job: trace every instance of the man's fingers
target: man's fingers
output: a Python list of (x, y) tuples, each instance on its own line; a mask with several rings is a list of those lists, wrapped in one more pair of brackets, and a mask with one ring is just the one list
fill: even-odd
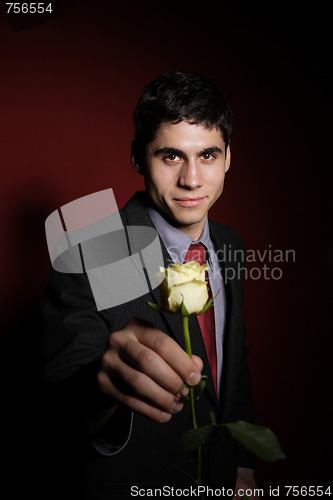
[(152, 328), (143, 327), (137, 330), (137, 338), (140, 343), (144, 345), (157, 354), (172, 368), (174, 372), (178, 374), (182, 381), (190, 385), (196, 385), (200, 382), (201, 378), (202, 363), (200, 364), (199, 359), (201, 358), (196, 357), (196, 360), (191, 359), (183, 349), (178, 345), (176, 341), (159, 330)]
[[(130, 392), (132, 388), (128, 387), (126, 391), (123, 386), (119, 389), (117, 385), (116, 379), (111, 379), (104, 371), (100, 371), (98, 375), (98, 382), (104, 393), (113, 397), (133, 411), (137, 412), (157, 422), (165, 423), (171, 419), (173, 413), (175, 413), (181, 410), (183, 405), (182, 401), (171, 398), (165, 408), (163, 410), (163, 403), (161, 404), (161, 408), (157, 407), (142, 399), (138, 399), (135, 395)], [(167, 401), (167, 397), (163, 402)], [(148, 396), (146, 400), (150, 399)]]
[[(173, 394), (177, 394), (182, 386), (183, 384), (183, 380), (169, 364), (157, 353), (139, 342), (132, 342), (130, 350), (124, 349), (120, 350), (120, 356), (141, 372), (147, 375), (165, 389)], [(136, 384), (138, 381), (134, 378), (132, 383)]]
[[(108, 374), (114, 385), (120, 389), (126, 394), (133, 394), (140, 395), (140, 398), (157, 407), (168, 412), (173, 413), (177, 412), (182, 408), (182, 404), (178, 396), (173, 395), (178, 393), (181, 383), (181, 379), (175, 374), (177, 379), (175, 387), (178, 388), (173, 391), (167, 390), (157, 383), (151, 376), (151, 369), (144, 372), (131, 366), (120, 358), (115, 356), (111, 363), (109, 359), (113, 356), (112, 351), (102, 357), (102, 369)], [(172, 372), (164, 362), (157, 365), (165, 364), (165, 373)], [(156, 354), (151, 357), (155, 358)]]
[(200, 372), (200, 374), (203, 368), (203, 363), (200, 357), (196, 356), (197, 355), (193, 355), (192, 358), (193, 362), (195, 363), (197, 367)]

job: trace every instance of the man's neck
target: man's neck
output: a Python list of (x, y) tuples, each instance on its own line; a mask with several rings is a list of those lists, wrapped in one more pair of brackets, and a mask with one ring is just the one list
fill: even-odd
[(195, 224), (187, 225), (180, 225), (176, 223), (173, 224), (177, 229), (181, 231), (188, 236), (194, 241), (198, 241), (200, 237), (203, 231), (203, 230), (207, 216), (206, 215), (205, 219)]

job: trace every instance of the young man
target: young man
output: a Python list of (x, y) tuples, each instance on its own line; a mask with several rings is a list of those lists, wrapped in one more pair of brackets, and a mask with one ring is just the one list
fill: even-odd
[[(197, 317), (190, 317), (190, 326), (194, 354), (192, 360), (181, 347), (182, 340), (181, 323), (177, 317), (159, 312), (149, 306), (150, 294), (122, 305), (98, 312), (95, 307), (89, 283), (85, 275), (60, 274), (52, 270), (43, 308), (45, 329), (43, 347), (45, 362), (44, 375), (49, 398), (57, 407), (60, 420), (66, 424), (69, 434), (64, 430), (59, 433), (68, 451), (71, 447), (80, 454), (76, 498), (106, 499), (127, 498), (165, 486), (184, 489), (194, 485), (190, 475), (195, 476), (196, 463), (180, 451), (180, 438), (191, 426), (189, 404), (181, 399), (180, 392), (183, 385), (194, 386), (200, 382), (202, 372), (208, 376), (207, 387), (197, 405), (197, 419), (200, 426), (209, 423), (209, 413), (213, 411), (219, 423), (241, 420), (253, 421), (253, 413), (242, 307), (243, 301), (242, 280), (238, 272), (241, 239), (233, 229), (208, 221), (208, 211), (222, 193), (225, 175), (230, 166), (231, 112), (223, 94), (206, 76), (186, 73), (167, 73), (153, 80), (144, 90), (139, 100), (134, 116), (136, 130), (132, 148), (132, 166), (145, 179), (145, 192), (136, 194), (120, 212), (124, 226), (154, 226), (159, 233), (166, 267), (173, 262), (183, 262), (192, 243), (201, 243), (210, 267), (209, 280), (213, 296), (217, 295), (213, 310), (213, 366)], [(234, 441), (223, 426), (212, 431), (203, 447), (203, 484), (213, 488), (235, 488), (235, 499), (239, 489), (254, 488), (253, 459), (250, 453)], [(225, 248), (234, 251), (235, 261), (218, 261), (219, 250)], [(223, 280), (227, 273), (234, 278)]]

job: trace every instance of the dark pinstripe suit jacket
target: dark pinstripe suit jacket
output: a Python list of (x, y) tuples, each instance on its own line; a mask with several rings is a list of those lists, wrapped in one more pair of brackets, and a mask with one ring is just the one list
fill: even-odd
[[(195, 462), (188, 456), (181, 453), (179, 446), (181, 436), (191, 425), (189, 406), (185, 402), (184, 409), (166, 424), (155, 423), (124, 408), (119, 408), (99, 437), (118, 446), (118, 452), (111, 456), (103, 456), (96, 451), (84, 429), (84, 420), (82, 416), (104, 401), (96, 388), (95, 382), (99, 359), (104, 354), (109, 333), (122, 329), (130, 317), (139, 317), (149, 321), (183, 345), (181, 323), (177, 316), (158, 312), (148, 305), (148, 301), (159, 302), (158, 290), (131, 302), (103, 311), (97, 312), (86, 274), (76, 275), (58, 273), (52, 269), (42, 307), (44, 330), (41, 346), (41, 359), (45, 406), (49, 411), (46, 418), (56, 415), (57, 445), (61, 460), (69, 464), (68, 474), (73, 480), (78, 498), (105, 499), (130, 498), (130, 485), (164, 485), (182, 487), (193, 484), (186, 472), (195, 476)], [(200, 426), (209, 423), (209, 412), (213, 410), (219, 423), (241, 420), (253, 421), (253, 413), (250, 378), (247, 363), (246, 331), (243, 318), (243, 290), (239, 267), (243, 267), (241, 259), (224, 260), (220, 265), (231, 278), (226, 284), (227, 308), (227, 320), (224, 344), (224, 358), (222, 386), (219, 402), (216, 397), (201, 333), (196, 317), (190, 317), (190, 328), (193, 352), (202, 358), (204, 365), (203, 373), (208, 374), (208, 382), (203, 395), (197, 405), (197, 419)], [(232, 439), (225, 428), (220, 427), (211, 432), (203, 448), (203, 482), (213, 487), (234, 487), (237, 466), (253, 467), (253, 456)], [(145, 207), (146, 199), (144, 193), (138, 193), (121, 210), (122, 224), (132, 226), (138, 225), (153, 226)], [(211, 237), (216, 249), (228, 248), (225, 257), (231, 256), (233, 250), (243, 249), (241, 237), (231, 228), (210, 222)], [(161, 241), (166, 266), (172, 262)], [(236, 257), (240, 257), (240, 252), (233, 253)], [(51, 423), (45, 427), (51, 431)]]

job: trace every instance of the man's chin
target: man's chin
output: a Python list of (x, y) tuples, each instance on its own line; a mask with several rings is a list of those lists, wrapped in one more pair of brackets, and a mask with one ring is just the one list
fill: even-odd
[(181, 215), (177, 214), (171, 214), (171, 218), (177, 226), (182, 226), (184, 227), (189, 226), (193, 226), (201, 223), (204, 218), (205, 220), (206, 214), (196, 214), (196, 216), (193, 214), (186, 217), (182, 214)]
[(170, 223), (176, 227), (183, 227), (196, 225), (201, 223), (207, 216), (207, 212), (200, 207), (200, 209), (197, 207), (188, 208), (172, 207), (166, 204), (163, 207), (153, 202), (153, 205), (156, 210), (167, 219)]

